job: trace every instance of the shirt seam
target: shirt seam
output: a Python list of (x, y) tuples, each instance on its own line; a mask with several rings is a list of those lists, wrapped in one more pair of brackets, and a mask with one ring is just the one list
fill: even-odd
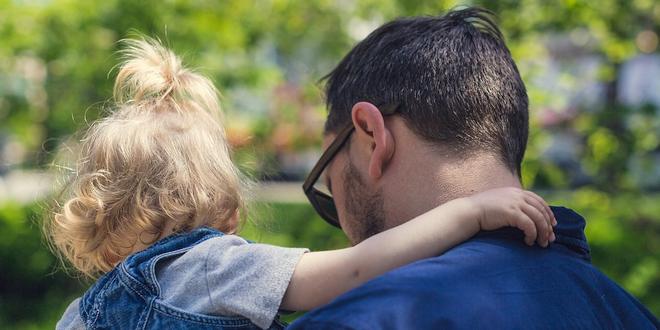
[(218, 308), (215, 303), (212, 297), (210, 290), (209, 280), (208, 277), (209, 272), (208, 271), (208, 262), (211, 249), (207, 249), (206, 254), (204, 261), (204, 275), (206, 291), (209, 301), (214, 310), (218, 310)]

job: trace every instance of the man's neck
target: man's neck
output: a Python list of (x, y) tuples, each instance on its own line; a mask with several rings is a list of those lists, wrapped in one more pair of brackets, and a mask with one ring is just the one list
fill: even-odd
[(428, 211), (444, 203), (454, 199), (471, 195), (494, 188), (509, 187), (521, 187), (520, 179), (494, 157), (485, 155), (464, 160), (451, 160), (437, 156), (431, 156), (416, 155), (415, 161), (401, 166), (409, 169), (401, 169), (400, 173), (407, 173), (406, 177), (394, 178), (396, 183), (389, 186), (397, 188), (384, 191), (386, 203), (385, 209), (387, 228), (394, 227)]

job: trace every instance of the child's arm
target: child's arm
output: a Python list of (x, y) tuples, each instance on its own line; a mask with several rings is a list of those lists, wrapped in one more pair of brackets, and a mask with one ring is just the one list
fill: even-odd
[(353, 247), (337, 250), (305, 253), (297, 265), (281, 304), (279, 308), (287, 310), (309, 310), (325, 304), (339, 295), (387, 271), (417, 260), (438, 255), (468, 239), (480, 230), (492, 230), (507, 226), (516, 227), (524, 231), (527, 244), (532, 245), (535, 239), (543, 247), (555, 239), (551, 228), (556, 224), (553, 214), (543, 199), (531, 192), (515, 188), (500, 188), (448, 202), (401, 225), (373, 236)]

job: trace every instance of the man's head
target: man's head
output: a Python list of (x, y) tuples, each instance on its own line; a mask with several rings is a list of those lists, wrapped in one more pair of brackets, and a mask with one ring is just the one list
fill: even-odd
[[(358, 242), (380, 231), (409, 219), (442, 202), (481, 189), (470, 183), (471, 177), (495, 182), (504, 169), (512, 177), (518, 178), (528, 136), (528, 100), (525, 88), (500, 32), (487, 11), (469, 7), (437, 17), (419, 17), (398, 19), (383, 25), (354, 47), (327, 77), (327, 102), (329, 113), (326, 125), (326, 146), (344, 126), (353, 124), (356, 130), (325, 172), (332, 187), (341, 225), (353, 242)], [(394, 106), (398, 110), (393, 116), (383, 116), (380, 108)]]

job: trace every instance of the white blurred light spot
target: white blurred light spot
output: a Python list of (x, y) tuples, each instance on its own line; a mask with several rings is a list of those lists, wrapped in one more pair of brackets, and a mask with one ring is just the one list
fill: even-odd
[(374, 30), (379, 27), (382, 23), (382, 18), (378, 17), (374, 17), (369, 20), (365, 20), (357, 18), (351, 19), (348, 24), (348, 30), (347, 32), (350, 37), (357, 41), (363, 40), (366, 37)]
[(649, 30), (646, 30), (639, 32), (635, 39), (636, 44), (640, 51), (644, 53), (650, 53), (656, 50), (658, 43), (658, 35), (653, 31)]

